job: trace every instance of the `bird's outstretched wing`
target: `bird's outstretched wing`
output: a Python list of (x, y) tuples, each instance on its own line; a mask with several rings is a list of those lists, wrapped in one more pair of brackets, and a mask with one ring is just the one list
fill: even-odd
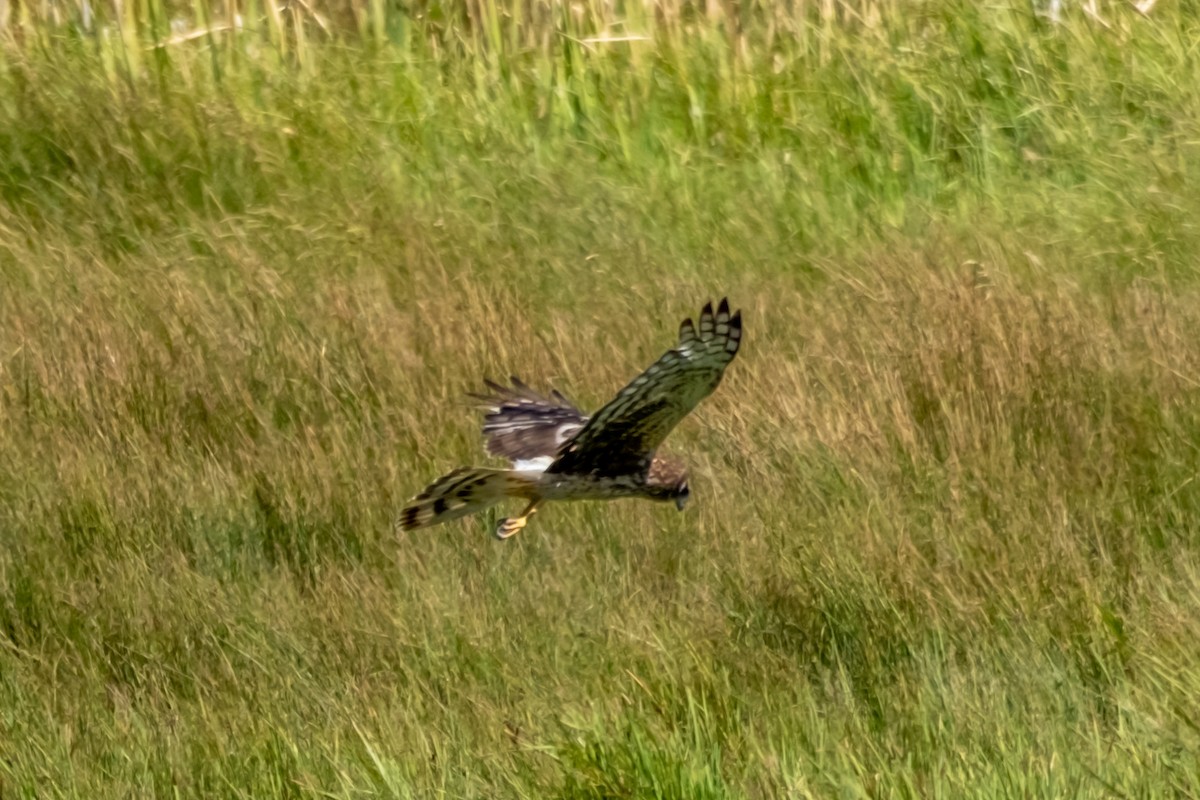
[(614, 399), (593, 415), (565, 446), (557, 460), (546, 469), (547, 473), (619, 476), (644, 472), (649, 466), (655, 450), (677, 424), (718, 386), (725, 368), (738, 352), (742, 331), (740, 310), (731, 316), (727, 299), (722, 299), (715, 313), (710, 302), (703, 307), (697, 327), (689, 317), (681, 324), (678, 344), (618, 393)]
[(511, 387), (484, 379), (490, 393), (469, 395), (480, 402), (479, 407), (485, 412), (483, 431), (487, 453), (511, 460), (515, 469), (545, 468), (556, 458), (563, 445), (583, 427), (588, 419), (556, 389), (545, 395), (535, 391), (515, 376), (510, 376)]

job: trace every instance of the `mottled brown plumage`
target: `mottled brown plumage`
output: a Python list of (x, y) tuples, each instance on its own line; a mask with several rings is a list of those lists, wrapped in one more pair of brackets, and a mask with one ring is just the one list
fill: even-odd
[(485, 380), (490, 393), (474, 395), (485, 412), (483, 430), (487, 452), (510, 459), (513, 470), (461, 468), (429, 485), (402, 513), (397, 526), (408, 531), (481, 511), (510, 496), (530, 501), (520, 516), (502, 521), (496, 535), (505, 539), (521, 530), (542, 501), (636, 497), (664, 501), (673, 500), (681, 511), (689, 496), (686, 467), (677, 459), (656, 455), (657, 448), (675, 426), (718, 386), (726, 366), (736, 356), (741, 340), (741, 311), (732, 314), (724, 298), (714, 313), (711, 303), (704, 306), (697, 326), (689, 318), (681, 324), (678, 342), (589, 419), (555, 389), (543, 396), (513, 376), (510, 387)]

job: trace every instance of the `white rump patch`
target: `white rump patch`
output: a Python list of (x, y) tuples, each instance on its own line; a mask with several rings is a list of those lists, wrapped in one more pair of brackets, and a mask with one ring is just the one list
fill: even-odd
[(551, 456), (544, 456), (533, 459), (516, 459), (512, 461), (513, 469), (519, 471), (543, 472), (554, 462), (555, 458)]

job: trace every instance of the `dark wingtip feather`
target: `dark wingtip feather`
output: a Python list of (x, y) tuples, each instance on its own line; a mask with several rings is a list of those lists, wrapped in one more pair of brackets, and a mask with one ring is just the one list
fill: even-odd
[(730, 309), (727, 298), (723, 297), (719, 303), (718, 310), (718, 314), (723, 315), (728, 315)]
[(726, 351), (732, 354), (736, 353), (739, 349), (742, 336), (742, 328), (741, 311), (740, 309), (734, 313), (729, 322), (729, 331), (727, 340), (725, 346)]
[(484, 377), (481, 381), (490, 393), (486, 394), (478, 392), (467, 392), (466, 397), (483, 402), (485, 404), (480, 408), (487, 408), (492, 406), (506, 394), (506, 388), (490, 378)]

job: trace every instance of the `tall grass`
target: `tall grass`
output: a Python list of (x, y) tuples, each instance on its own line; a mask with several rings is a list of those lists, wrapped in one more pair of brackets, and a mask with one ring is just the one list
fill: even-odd
[[(1020, 3), (524, 3), (177, 6), (150, 1), (106, 7), (23, 4), (9, 16), (0, 69), (0, 791), (14, 796), (785, 797), (1181, 797), (1200, 793), (1200, 488), (1200, 330), (1197, 8), (1176, 2), (1145, 16), (1118, 3), (1099, 7), (1104, 25), (1072, 6), (1057, 25)], [(721, 293), (746, 311), (747, 344), (718, 392), (668, 442), (693, 464), (694, 505), (683, 514), (639, 502), (549, 507), (513, 542), (493, 542), (486, 518), (400, 536), (391, 523), (405, 499), (446, 468), (483, 459), (464, 393), (511, 371), (595, 409), (670, 342), (678, 321)]]

